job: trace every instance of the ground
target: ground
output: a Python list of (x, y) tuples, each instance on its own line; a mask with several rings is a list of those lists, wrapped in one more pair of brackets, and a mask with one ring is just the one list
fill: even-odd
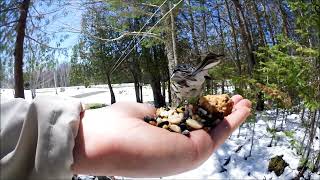
[[(291, 179), (296, 176), (300, 157), (295, 150), (290, 147), (292, 142), (300, 143), (304, 135), (304, 128), (300, 127), (300, 119), (299, 114), (289, 114), (286, 121), (282, 126), (290, 135), (280, 132), (275, 132), (278, 139), (277, 146), (268, 147), (272, 137), (271, 133), (267, 131), (267, 127), (272, 127), (274, 120), (275, 111), (270, 110), (265, 112), (256, 114), (255, 135), (252, 142), (253, 123), (246, 123), (240, 130), (236, 130), (225, 143), (217, 151), (212, 154), (210, 158), (197, 169), (173, 176), (160, 178), (165, 179)], [(85, 88), (81, 86), (75, 87), (58, 88), (57, 93), (61, 96), (71, 96), (77, 98), (83, 103), (110, 103), (110, 98), (109, 91), (106, 85), (100, 85), (89, 88)], [(122, 101), (135, 101), (135, 94), (133, 84), (124, 84), (120, 85), (113, 85), (117, 102)], [(270, 159), (277, 155), (283, 155), (283, 158), (289, 165), (281, 176), (276, 176), (274, 172), (268, 172), (268, 163)], [(143, 86), (143, 98), (144, 102), (152, 102), (153, 98), (150, 86)], [(37, 96), (50, 95), (55, 95), (57, 91), (53, 88), (37, 89)], [(13, 89), (1, 89), (1, 100), (13, 98)], [(313, 151), (320, 151), (319, 126), (318, 126), (315, 140), (312, 146)], [(314, 179), (320, 179), (320, 172), (312, 173), (307, 171), (304, 177)], [(31, 91), (25, 90), (26, 100), (31, 101)], [(280, 128), (282, 116), (277, 119), (277, 127)], [(252, 151), (250, 157), (248, 157), (251, 145), (253, 143)], [(88, 176), (81, 176), (85, 179)], [(121, 179), (124, 177), (115, 177)], [(131, 179), (133, 178), (123, 178), (125, 179)]]

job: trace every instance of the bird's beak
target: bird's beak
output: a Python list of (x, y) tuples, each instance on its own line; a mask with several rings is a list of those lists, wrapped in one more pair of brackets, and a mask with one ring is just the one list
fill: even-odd
[(176, 75), (177, 74), (173, 73), (170, 78), (171, 80), (175, 81), (179, 80)]

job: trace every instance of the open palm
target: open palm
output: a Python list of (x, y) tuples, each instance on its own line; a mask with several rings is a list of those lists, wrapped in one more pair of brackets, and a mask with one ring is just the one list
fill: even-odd
[(202, 130), (192, 131), (189, 137), (150, 125), (142, 120), (144, 116), (155, 114), (155, 109), (149, 105), (127, 102), (117, 103), (105, 109), (104, 111), (98, 110), (87, 111), (82, 121), (74, 150), (74, 160), (73, 169), (75, 173), (99, 175), (114, 175), (136, 177), (154, 177), (165, 176), (180, 173), (195, 168), (204, 162), (250, 114), (251, 102), (238, 95), (231, 97), (235, 103), (233, 113), (228, 116), (216, 127), (209, 134)]

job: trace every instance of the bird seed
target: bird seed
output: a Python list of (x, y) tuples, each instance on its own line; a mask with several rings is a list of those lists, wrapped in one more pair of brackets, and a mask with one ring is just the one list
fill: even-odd
[(186, 104), (182, 107), (172, 108), (167, 107), (163, 108), (158, 108), (154, 117), (150, 116), (145, 116), (143, 120), (151, 125), (166, 129), (172, 132), (179, 133), (189, 137), (190, 135), (190, 131), (202, 129), (209, 132), (223, 120), (225, 116), (229, 115), (232, 112), (233, 102), (229, 96), (225, 94), (221, 95), (209, 95), (201, 97), (197, 104)]

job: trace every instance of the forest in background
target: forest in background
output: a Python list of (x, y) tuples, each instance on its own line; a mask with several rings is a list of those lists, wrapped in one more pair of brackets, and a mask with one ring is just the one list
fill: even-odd
[[(197, 64), (206, 53), (211, 52), (225, 55), (224, 61), (210, 72), (212, 79), (206, 82), (206, 93), (224, 93), (228, 87), (232, 87), (235, 93), (240, 94), (253, 102), (255, 110), (262, 111), (272, 109), (277, 111), (276, 116), (286, 116), (292, 113), (301, 113), (301, 126), (305, 127), (306, 137), (300, 142), (293, 142), (293, 146), (301, 156), (301, 174), (308, 168), (318, 172), (320, 161), (320, 153), (310, 149), (316, 135), (316, 130), (320, 125), (320, 61), (319, 54), (320, 2), (313, 0), (208, 0), (142, 0), (129, 2), (116, 0), (108, 1), (83, 0), (72, 2), (59, 0), (55, 1), (15, 1), (3, 0), (1, 6), (0, 25), (1, 87), (15, 88), (15, 97), (24, 97), (23, 88), (35, 89), (48, 87), (84, 85), (88, 87), (95, 84), (109, 84), (111, 103), (117, 102), (111, 84), (130, 82), (134, 83), (137, 102), (142, 102), (142, 86), (149, 83), (152, 87), (155, 106), (165, 106), (165, 95), (169, 94), (169, 103), (175, 100), (170, 91), (170, 75), (175, 65), (183, 63)], [(60, 47), (60, 43), (69, 37), (52, 34), (46, 27), (52, 22), (68, 13), (68, 8), (74, 8), (76, 2), (82, 14), (80, 30), (68, 25), (61, 30), (79, 33), (79, 42), (73, 46), (70, 61), (58, 62), (55, 57), (59, 54), (66, 54), (66, 49)], [(274, 134), (282, 129), (276, 129), (276, 120), (274, 126), (269, 128), (269, 133)], [(39, 12), (38, 7), (51, 9), (47, 12)], [(276, 145), (276, 136), (271, 139), (270, 146)], [(255, 123), (255, 113), (247, 123)], [(48, 44), (54, 40), (58, 43), (53, 47)]]

